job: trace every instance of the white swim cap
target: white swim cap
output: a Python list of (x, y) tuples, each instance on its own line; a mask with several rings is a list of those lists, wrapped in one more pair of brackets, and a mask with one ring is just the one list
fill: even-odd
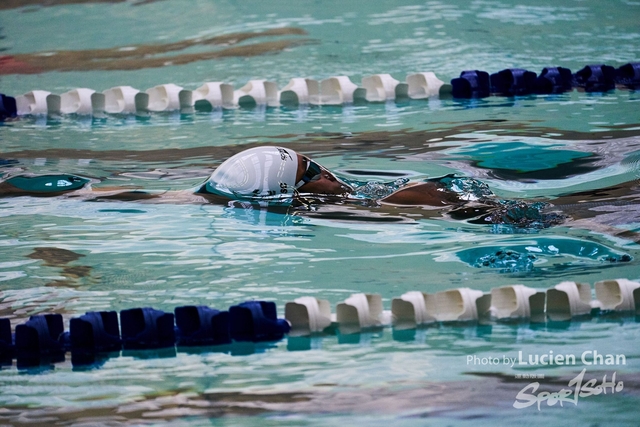
[(245, 150), (231, 157), (221, 164), (213, 173), (206, 185), (206, 190), (233, 198), (249, 198), (272, 199), (291, 198), (294, 194), (298, 164), (298, 158), (295, 151), (281, 147), (265, 146)]

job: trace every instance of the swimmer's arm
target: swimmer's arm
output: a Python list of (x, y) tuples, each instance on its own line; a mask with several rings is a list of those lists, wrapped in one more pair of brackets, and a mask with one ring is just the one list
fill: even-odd
[(425, 182), (404, 187), (379, 201), (383, 204), (405, 206), (433, 206), (437, 207), (454, 205), (462, 202), (456, 194), (447, 190), (435, 182)]
[(137, 190), (131, 191), (112, 191), (101, 189), (88, 194), (85, 200), (94, 201), (117, 201), (140, 202), (155, 203), (160, 204), (164, 203), (175, 204), (227, 204), (230, 199), (218, 195), (203, 193), (196, 193), (190, 190), (184, 190), (157, 192), (158, 193)]

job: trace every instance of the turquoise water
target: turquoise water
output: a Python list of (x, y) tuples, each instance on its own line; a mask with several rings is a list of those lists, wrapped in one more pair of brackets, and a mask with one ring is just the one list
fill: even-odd
[[(356, 292), (380, 293), (387, 311), (393, 298), (411, 290), (434, 292), (463, 286), (487, 292), (494, 287), (519, 283), (543, 290), (565, 280), (590, 283), (610, 278), (640, 279), (638, 180), (640, 173), (640, 93), (619, 88), (601, 95), (574, 91), (560, 95), (472, 100), (435, 99), (338, 107), (260, 108), (208, 112), (92, 117), (27, 117), (0, 125), (0, 172), (4, 177), (24, 173), (70, 173), (91, 178), (95, 189), (185, 190), (183, 196), (163, 203), (72, 198), (0, 198), (0, 317), (10, 317), (14, 326), (36, 313), (62, 313), (66, 321), (89, 310), (119, 310), (147, 306), (169, 311), (180, 305), (203, 304), (222, 309), (249, 299), (276, 301), (281, 317), (285, 302), (308, 295), (330, 300), (332, 307)], [(568, 424), (636, 425), (640, 378), (638, 318), (626, 316), (599, 316), (560, 324), (443, 325), (403, 332), (389, 327), (360, 334), (329, 334), (307, 338), (286, 338), (275, 343), (157, 352), (129, 351), (109, 355), (91, 369), (74, 368), (71, 359), (23, 370), (15, 362), (0, 369), (0, 424), (198, 425), (514, 425)], [(447, 83), (466, 68), (496, 72), (514, 66), (538, 72), (545, 66), (564, 66), (576, 71), (590, 63), (618, 66), (640, 60), (640, 3), (631, 1), (574, 1), (521, 4), (515, 1), (431, 2), (229, 2), (201, 0), (30, 7), (0, 10), (1, 47), (6, 55), (174, 42), (193, 38), (286, 27), (301, 28), (307, 33), (244, 41), (244, 45), (274, 40), (307, 41), (276, 53), (129, 70), (51, 72), (0, 76), (0, 92), (15, 96), (38, 88), (59, 94), (79, 86), (100, 90), (123, 84), (143, 90), (166, 82), (194, 89), (206, 81), (223, 81), (240, 87), (250, 79), (267, 78), (282, 87), (292, 78), (348, 75), (354, 83), (373, 73), (389, 73), (400, 81), (412, 72), (433, 71)], [(499, 198), (549, 201), (569, 217), (561, 224), (538, 230), (477, 223), (419, 209), (321, 205), (310, 211), (268, 212), (197, 203), (187, 196), (226, 158), (242, 149), (262, 143), (285, 145), (308, 155), (347, 179), (389, 182), (399, 177), (415, 181), (453, 173), (484, 181)], [(625, 390), (581, 399), (576, 405), (514, 409), (516, 394), (536, 378), (548, 392), (563, 388), (585, 368), (585, 379), (617, 376)], [(626, 364), (533, 366), (473, 363), (477, 359), (552, 354), (582, 355), (585, 351), (625, 355)], [(521, 253), (520, 262), (484, 262), (502, 250)], [(186, 50), (190, 54), (223, 48), (197, 45)]]

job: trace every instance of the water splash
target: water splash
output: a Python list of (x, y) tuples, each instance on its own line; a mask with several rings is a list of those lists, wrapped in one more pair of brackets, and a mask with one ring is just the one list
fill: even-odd
[(529, 202), (521, 200), (502, 200), (497, 198), (486, 183), (474, 178), (464, 177), (457, 177), (453, 175), (448, 175), (440, 178), (429, 180), (441, 184), (444, 188), (457, 194), (460, 199), (469, 202), (479, 202), (489, 207), (490, 212), (472, 223), (490, 224), (494, 225), (492, 231), (498, 234), (507, 233), (525, 233), (532, 232), (562, 223), (566, 217), (557, 213), (544, 211), (550, 204), (545, 202)]
[(486, 267), (498, 269), (500, 273), (528, 272), (533, 270), (535, 260), (538, 258), (532, 254), (520, 254), (519, 252), (510, 250), (500, 250), (492, 254), (490, 254), (479, 257), (472, 265), (477, 268)]
[(500, 273), (528, 273), (534, 271), (551, 271), (555, 269), (554, 265), (567, 269), (573, 266), (583, 268), (590, 266), (598, 268), (608, 264), (628, 263), (633, 261), (634, 257), (627, 253), (621, 252), (603, 245), (586, 240), (554, 236), (539, 238), (527, 244), (514, 244), (510, 241), (504, 245), (495, 245), (465, 249), (457, 252), (458, 259), (474, 267), (495, 269)]
[(448, 190), (456, 193), (461, 200), (470, 201), (475, 201), (495, 197), (495, 194), (490, 190), (489, 186), (485, 183), (476, 179), (467, 177), (457, 177), (452, 174), (439, 178), (430, 180), (428, 181), (437, 182), (444, 186)]
[(354, 189), (352, 196), (358, 199), (372, 199), (376, 200), (383, 199), (407, 184), (410, 180), (407, 178), (400, 178), (389, 182), (384, 182), (373, 180), (365, 182), (350, 180), (348, 182)]
[(519, 229), (538, 230), (547, 228), (551, 226), (560, 224), (567, 218), (564, 215), (553, 212), (543, 212), (550, 205), (545, 202), (529, 202), (518, 200), (497, 200), (495, 209), (489, 214), (483, 218), (484, 222), (496, 225), (509, 226), (505, 229), (504, 227), (493, 227), (497, 233), (508, 231), (513, 232), (514, 229)]

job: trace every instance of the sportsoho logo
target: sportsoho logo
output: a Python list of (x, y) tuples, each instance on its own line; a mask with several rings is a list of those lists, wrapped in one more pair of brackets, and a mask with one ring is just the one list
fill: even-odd
[(577, 406), (579, 399), (608, 393), (613, 394), (623, 391), (624, 385), (622, 381), (616, 382), (616, 372), (613, 373), (610, 381), (607, 381), (607, 375), (604, 375), (600, 384), (597, 379), (590, 379), (585, 382), (586, 367), (577, 376), (568, 382), (567, 387), (555, 392), (545, 391), (537, 392), (540, 386), (540, 382), (533, 382), (524, 387), (517, 395), (512, 407), (519, 409), (523, 409), (537, 404), (537, 407), (540, 412), (542, 402), (546, 402), (547, 406), (554, 406), (557, 404), (564, 407), (564, 403), (569, 403)]

